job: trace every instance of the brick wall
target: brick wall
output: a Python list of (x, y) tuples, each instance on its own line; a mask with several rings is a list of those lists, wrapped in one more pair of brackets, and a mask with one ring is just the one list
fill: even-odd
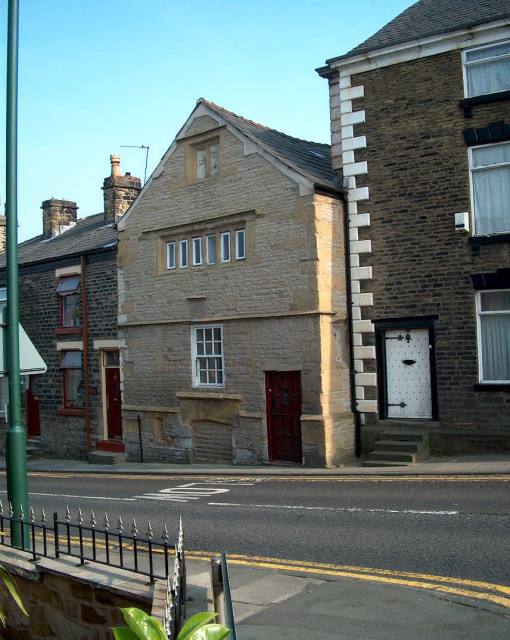
[[(339, 167), (340, 151), (349, 163), (368, 163), (349, 165), (358, 174), (355, 179), (357, 215), (369, 214), (359, 226), (357, 241), (368, 242), (359, 256), (359, 266), (371, 268), (370, 276), (360, 280), (361, 308), (361, 319), (385, 319), (435, 315), (438, 404), (440, 424), (433, 443), (436, 450), (446, 452), (510, 449), (510, 397), (508, 392), (475, 391), (478, 375), (475, 299), (470, 274), (507, 267), (510, 259), (510, 243), (481, 245), (478, 251), (471, 249), (467, 237), (454, 232), (454, 212), (471, 211), (467, 149), (463, 137), (463, 128), (487, 126), (491, 122), (510, 118), (510, 101), (474, 106), (472, 119), (466, 119), (457, 102), (464, 97), (461, 56), (458, 50), (355, 75), (340, 81), (358, 89), (352, 100), (353, 139), (342, 149), (336, 146), (336, 163)], [(363, 348), (358, 363), (364, 373), (375, 374), (374, 333), (369, 331), (361, 337)], [(365, 418), (368, 423), (377, 419), (377, 392), (374, 376), (363, 390), (365, 399), (373, 403)], [(332, 114), (340, 124), (342, 90), (332, 82)], [(333, 128), (341, 138), (341, 127), (334, 124)], [(354, 150), (351, 157), (345, 155), (348, 148)]]
[[(57, 342), (83, 340), (81, 335), (57, 335), (56, 331), (60, 325), (60, 300), (56, 292), (58, 281), (55, 275), (55, 269), (62, 266), (78, 265), (80, 261), (79, 256), (64, 263), (54, 261), (36, 269), (20, 268), (20, 320), (25, 330), (47, 365), (47, 373), (33, 377), (33, 392), (39, 399), (41, 430), (41, 449), (47, 455), (60, 457), (81, 458), (86, 454), (85, 420), (83, 416), (60, 415), (59, 410), (63, 405), (62, 372), (60, 368), (61, 353), (56, 348)], [(87, 290), (89, 333), (89, 373), (91, 424), (94, 440), (103, 439), (102, 397), (100, 363), (100, 352), (93, 349), (93, 340), (116, 337), (117, 303), (117, 281), (115, 255), (113, 251), (98, 256), (89, 256), (87, 260)]]

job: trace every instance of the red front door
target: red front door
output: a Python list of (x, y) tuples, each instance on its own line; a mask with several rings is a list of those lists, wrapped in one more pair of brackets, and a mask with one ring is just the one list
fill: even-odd
[(107, 412), (108, 439), (122, 439), (121, 398), (120, 385), (120, 368), (105, 368), (106, 384)]
[(40, 437), (40, 421), (39, 402), (39, 398), (33, 394), (33, 380), (31, 376), (29, 378), (29, 387), (27, 391), (27, 398), (26, 402), (27, 414), (27, 427), (28, 437)]
[(301, 385), (300, 372), (266, 372), (266, 393), (269, 449), (269, 458), (273, 461), (278, 460), (302, 463), (301, 428), (300, 420), (301, 412)]

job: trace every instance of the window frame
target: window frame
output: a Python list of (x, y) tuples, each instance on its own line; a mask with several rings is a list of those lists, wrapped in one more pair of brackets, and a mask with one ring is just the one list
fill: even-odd
[[(200, 324), (191, 326), (191, 346), (192, 384), (193, 388), (224, 388), (226, 379), (225, 372), (224, 336), (223, 324), (219, 324)], [(210, 329), (214, 332), (215, 329), (219, 329), (221, 333), (221, 353), (219, 356), (214, 354), (204, 354), (199, 355), (197, 352), (197, 330), (201, 329)], [(200, 381), (200, 377), (198, 363), (198, 358), (221, 358), (222, 383), (204, 383)]]
[[(202, 236), (198, 237), (192, 237), (191, 241), (192, 249), (192, 266), (202, 266), (203, 264)], [(199, 248), (199, 255), (197, 255), (195, 248), (197, 245)]]
[(474, 186), (473, 173), (479, 170), (483, 170), (500, 167), (509, 166), (510, 168), (510, 162), (507, 162), (494, 165), (489, 165), (478, 168), (473, 168), (473, 151), (482, 148), (505, 145), (510, 145), (510, 141), (504, 141), (493, 143), (473, 146), (468, 148), (468, 158), (469, 178), (471, 209), (471, 218), (472, 236), (485, 237), (491, 237), (501, 235), (506, 235), (510, 233), (510, 217), (509, 220), (508, 230), (491, 233), (478, 233), (476, 226), (476, 220), (475, 201)]
[[(220, 263), (226, 263), (231, 262), (232, 255), (231, 238), (231, 231), (225, 231), (220, 233)], [(224, 258), (224, 251), (223, 238), (228, 236), (228, 244), (229, 254), (227, 259)]]
[[(473, 51), (486, 49), (501, 45), (508, 44), (510, 45), (510, 40), (504, 39), (505, 40), (493, 42), (480, 46), (467, 48), (462, 50), (462, 67), (463, 73), (464, 95), (466, 99), (498, 94), (510, 90), (510, 88), (498, 90), (500, 91), (481, 94), (469, 95), (468, 88), (468, 79), (467, 68), (478, 63), (487, 62), (490, 58), (473, 62), (467, 62), (467, 54)], [(493, 58), (504, 58), (508, 56), (510, 59), (510, 53), (502, 56), (494, 56)]]
[[(71, 275), (63, 276), (58, 279), (56, 294), (59, 298), (59, 304), (60, 314), (59, 321), (60, 329), (72, 332), (73, 331), (77, 332), (81, 330), (83, 325), (83, 311), (81, 308), (81, 294), (82, 280), (81, 275), (73, 274)], [(65, 312), (65, 303), (66, 299), (75, 298), (77, 298), (76, 306), (80, 311), (78, 324), (64, 324)], [(77, 278), (79, 283), (75, 290), (67, 293), (58, 291), (61, 283), (65, 280), (71, 278)]]
[[(218, 259), (217, 250), (217, 234), (216, 233), (212, 234), (209, 234), (205, 237), (206, 241), (206, 265), (213, 265), (217, 264), (217, 257)], [(211, 239), (215, 240), (214, 241), (215, 252), (214, 257), (214, 261), (211, 261), (210, 257), (209, 244), (210, 246), (209, 240)]]
[[(175, 270), (177, 266), (177, 247), (175, 241), (170, 241), (166, 243), (166, 266), (167, 270)], [(173, 247), (173, 265), (171, 265), (169, 260), (170, 254), (170, 247)]]
[[(189, 246), (188, 239), (181, 239), (183, 240), (179, 240), (179, 267), (182, 268), (187, 268), (189, 265)], [(182, 247), (186, 245), (186, 262), (184, 265), (183, 260), (183, 256)]]
[[(246, 232), (245, 228), (235, 229), (235, 260), (246, 260)], [(243, 235), (243, 248), (244, 252), (242, 256), (239, 253), (239, 244), (238, 239), (239, 235)]]
[[(67, 349), (61, 351), (60, 369), (62, 373), (63, 405), (63, 409), (67, 411), (83, 411), (85, 407), (84, 399), (80, 406), (74, 405), (70, 405), (68, 402), (67, 379), (66, 375), (68, 371), (80, 371), (82, 384), (84, 386), (85, 384), (83, 372), (83, 354), (81, 350), (75, 349)], [(73, 352), (79, 353), (81, 362), (80, 367), (63, 367), (62, 365), (66, 354)]]
[[(215, 139), (206, 141), (193, 145), (194, 157), (194, 175), (196, 182), (201, 182), (208, 179), (216, 177), (218, 175), (219, 161), (219, 151), (220, 147), (219, 143), (219, 139)], [(199, 175), (199, 154), (204, 154), (204, 176)], [(211, 150), (213, 146), (216, 148), (215, 158), (216, 162), (213, 169), (212, 158), (212, 154)]]
[(506, 288), (504, 289), (484, 289), (477, 291), (475, 296), (476, 304), (476, 317), (477, 339), (478, 372), (478, 380), (480, 384), (506, 385), (510, 384), (510, 380), (484, 380), (483, 373), (483, 356), (481, 338), (481, 333), (482, 317), (485, 315), (506, 315), (510, 316), (510, 309), (501, 311), (481, 311), (481, 297), (483, 293), (500, 292), (510, 292), (510, 289)]

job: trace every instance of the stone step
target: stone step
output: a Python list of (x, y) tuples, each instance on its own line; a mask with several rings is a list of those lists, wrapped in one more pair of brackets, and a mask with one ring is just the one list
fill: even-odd
[(399, 462), (410, 463), (415, 462), (415, 453), (410, 453), (398, 451), (381, 451), (373, 450), (367, 457), (368, 461), (382, 460), (387, 461), (394, 461)]
[(114, 452), (98, 450), (92, 450), (88, 455), (88, 459), (90, 463), (96, 464), (100, 464), (111, 465), (120, 463), (125, 462), (125, 452)]
[(378, 436), (378, 441), (393, 441), (400, 440), (398, 441), (420, 442), (424, 442), (426, 438), (424, 434), (415, 432), (399, 431), (384, 431)]
[(376, 442), (375, 446), (374, 451), (400, 451), (410, 453), (417, 453), (421, 447), (425, 443), (421, 442), (411, 442), (400, 440), (381, 440), (381, 439)]

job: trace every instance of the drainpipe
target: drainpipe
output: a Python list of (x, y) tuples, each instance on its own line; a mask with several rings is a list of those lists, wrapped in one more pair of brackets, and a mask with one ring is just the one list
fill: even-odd
[(83, 254), (80, 258), (81, 270), (81, 276), (82, 330), (83, 352), (83, 368), (84, 390), (85, 412), (85, 421), (86, 443), (87, 453), (91, 451), (92, 445), (92, 441), (90, 417), (90, 403), (89, 380), (89, 344), (88, 321), (87, 294), (87, 281), (86, 258)]
[(349, 343), (350, 365), (349, 370), (350, 386), (351, 410), (354, 416), (355, 438), (355, 453), (356, 457), (360, 457), (361, 453), (361, 422), (356, 400), (355, 383), (354, 353), (353, 336), (352, 297), (350, 262), (349, 220), (347, 193), (347, 189), (343, 189), (343, 201), (347, 207), (344, 213), (344, 238), (346, 267), (346, 282), (347, 312)]

